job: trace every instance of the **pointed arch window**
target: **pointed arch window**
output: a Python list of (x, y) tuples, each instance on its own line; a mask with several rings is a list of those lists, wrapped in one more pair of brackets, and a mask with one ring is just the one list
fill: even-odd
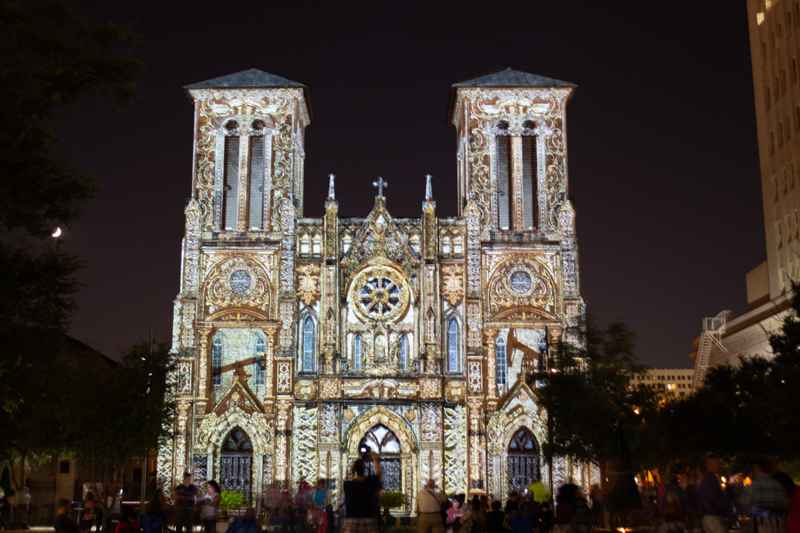
[(264, 357), (266, 350), (264, 338), (261, 334), (256, 334), (255, 347), (255, 355), (257, 360), (254, 364), (254, 376), (256, 385), (265, 385), (265, 364)]
[(399, 351), (399, 366), (401, 370), (407, 370), (408, 366), (409, 356), (409, 352), (410, 348), (409, 343), (408, 334), (404, 334), (400, 336)]
[(496, 125), (496, 134), (495, 138), (496, 148), (496, 188), (498, 215), (498, 227), (501, 229), (510, 229), (512, 196), (511, 183), (511, 137), (509, 134), (509, 122), (502, 120)]
[(213, 385), (221, 385), (221, 372), (223, 349), (222, 338), (222, 334), (218, 332), (214, 337), (212, 343), (212, 381)]
[(359, 334), (355, 334), (353, 341), (353, 370), (362, 370), (362, 336)]
[(502, 336), (498, 336), (495, 342), (495, 374), (497, 390), (501, 393), (504, 392), (507, 382), (507, 368), (506, 341)]
[(306, 316), (302, 325), (302, 350), (301, 371), (306, 372), (314, 372), (315, 350), (315, 340), (316, 334), (314, 321), (310, 316)]
[(235, 230), (237, 225), (238, 211), (239, 154), (239, 124), (235, 121), (229, 121), (225, 126), (223, 179), (222, 192), (222, 222), (224, 230)]
[(448, 371), (451, 373), (457, 373), (461, 371), (460, 344), (460, 327), (458, 322), (455, 317), (448, 318), (447, 329), (447, 353)]
[(256, 230), (263, 228), (264, 186), (265, 170), (265, 150), (266, 150), (264, 133), (265, 123), (260, 120), (255, 120), (252, 124), (252, 129), (250, 133), (249, 146), (249, 229)]

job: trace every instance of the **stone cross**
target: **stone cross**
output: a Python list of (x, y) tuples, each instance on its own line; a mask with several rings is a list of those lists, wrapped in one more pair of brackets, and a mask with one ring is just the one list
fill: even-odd
[(373, 181), (372, 186), (378, 189), (378, 195), (379, 197), (383, 197), (383, 192), (384, 188), (388, 188), (388, 182), (385, 181), (382, 177), (378, 177), (377, 181)]

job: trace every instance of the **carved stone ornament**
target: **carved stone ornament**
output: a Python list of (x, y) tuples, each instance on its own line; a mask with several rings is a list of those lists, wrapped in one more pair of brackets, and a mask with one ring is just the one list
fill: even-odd
[(525, 256), (514, 256), (503, 261), (494, 271), (488, 283), (489, 313), (492, 319), (516, 318), (514, 319), (552, 318), (556, 316), (557, 286), (552, 275), (546, 266), (531, 257)]
[(442, 268), (443, 276), (442, 293), (451, 306), (457, 305), (464, 298), (464, 269), (462, 265), (447, 265)]
[(269, 311), (271, 287), (270, 281), (266, 270), (259, 262), (248, 256), (234, 255), (220, 261), (211, 272), (206, 283), (205, 301), (209, 314), (230, 307), (246, 307), (258, 309), (265, 313)]
[(320, 270), (319, 266), (312, 264), (308, 264), (297, 268), (298, 275), (297, 280), (297, 293), (299, 298), (304, 302), (306, 306), (311, 306), (317, 301), (320, 295), (320, 277), (319, 279)]

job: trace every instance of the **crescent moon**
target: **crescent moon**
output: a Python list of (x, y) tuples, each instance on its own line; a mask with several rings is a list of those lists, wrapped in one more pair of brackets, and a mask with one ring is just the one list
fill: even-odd
[(54, 238), (59, 238), (62, 234), (63, 233), (61, 227), (56, 227), (52, 234), (50, 235)]

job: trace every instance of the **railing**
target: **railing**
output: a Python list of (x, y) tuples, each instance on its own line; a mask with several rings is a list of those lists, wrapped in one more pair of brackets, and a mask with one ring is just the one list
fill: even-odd
[(702, 320), (702, 332), (700, 338), (695, 362), (695, 366), (693, 380), (693, 387), (696, 389), (702, 387), (710, 362), (711, 352), (715, 347), (721, 351), (727, 352), (727, 349), (722, 342), (721, 338), (725, 331), (727, 322), (731, 315), (731, 311), (725, 310), (712, 317), (707, 317)]

